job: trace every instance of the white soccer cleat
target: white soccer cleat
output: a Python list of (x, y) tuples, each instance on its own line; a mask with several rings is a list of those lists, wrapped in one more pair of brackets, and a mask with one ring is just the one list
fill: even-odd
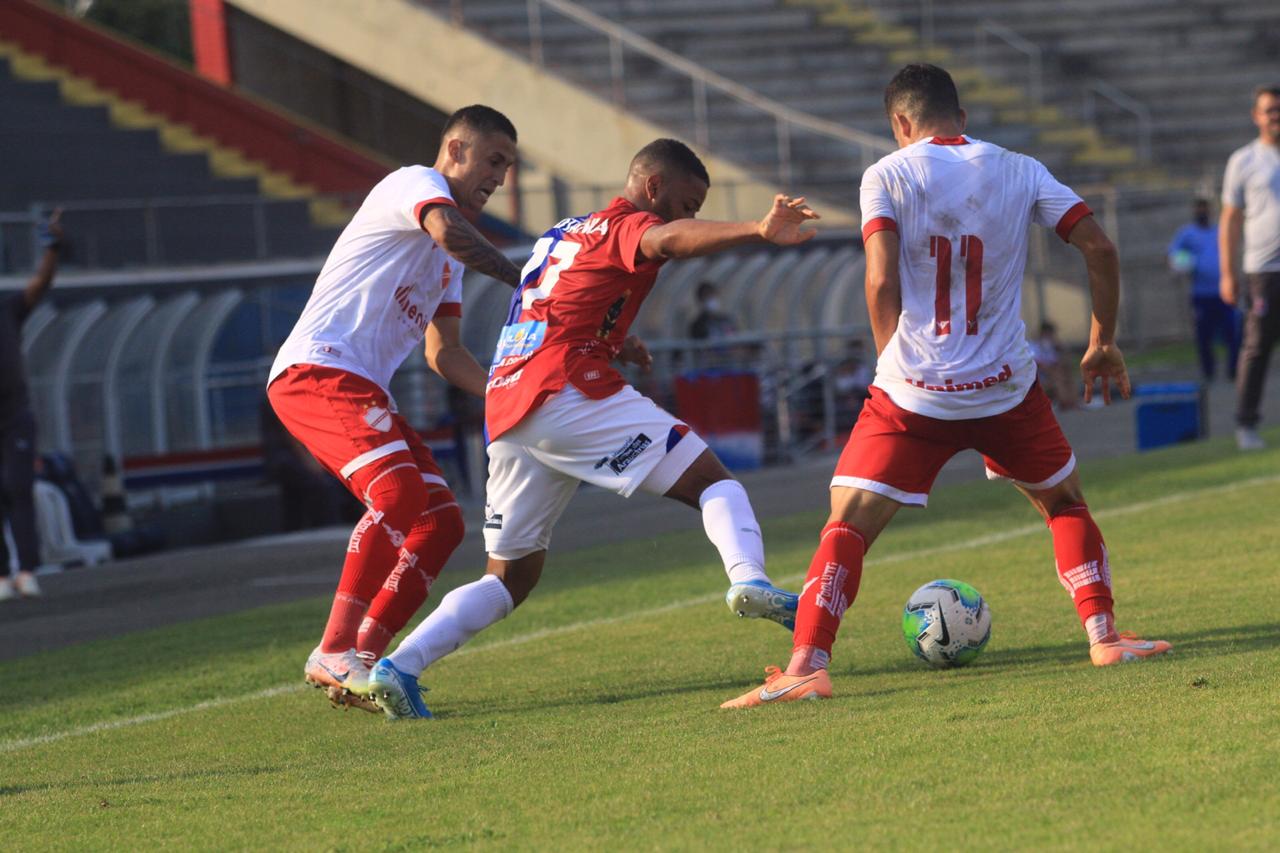
[(14, 580), (14, 585), (18, 594), (23, 597), (30, 598), (40, 597), (42, 593), (40, 586), (34, 574), (30, 572), (19, 572)]
[(304, 677), (306, 682), (318, 688), (336, 688), (340, 690), (346, 689), (349, 681), (353, 684), (359, 684), (362, 674), (367, 691), (367, 677), (370, 666), (368, 662), (360, 656), (356, 649), (351, 648), (342, 652), (324, 653), (318, 645), (309, 656), (304, 669)]
[(7, 576), (0, 578), (0, 602), (12, 600), (18, 598), (18, 593), (11, 578)]
[(373, 713), (380, 713), (381, 710), (369, 695), (369, 682), (370, 670), (377, 659), (374, 653), (357, 651), (356, 656), (365, 666), (351, 668), (343, 687), (327, 687), (327, 693), (330, 701), (335, 707), (350, 708), (354, 707)]
[(1261, 437), (1256, 429), (1247, 427), (1240, 427), (1235, 431), (1237, 448), (1242, 451), (1248, 451), (1261, 450), (1266, 448), (1266, 443)]

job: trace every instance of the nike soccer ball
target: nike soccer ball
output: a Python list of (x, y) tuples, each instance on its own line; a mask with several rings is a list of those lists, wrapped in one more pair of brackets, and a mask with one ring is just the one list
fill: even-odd
[(934, 667), (943, 668), (962, 666), (972, 662), (988, 643), (991, 627), (991, 612), (979, 592), (968, 584), (957, 580), (940, 579), (922, 586), (912, 594), (906, 605), (903, 618), (904, 639), (914, 654)]

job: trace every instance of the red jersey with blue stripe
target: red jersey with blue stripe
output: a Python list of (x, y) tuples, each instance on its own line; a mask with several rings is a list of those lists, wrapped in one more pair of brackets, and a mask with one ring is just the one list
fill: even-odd
[(651, 290), (663, 262), (638, 259), (639, 240), (646, 230), (665, 221), (655, 214), (638, 210), (633, 204), (619, 196), (601, 211), (561, 221), (536, 242), (498, 341), (486, 390), (486, 426), (490, 440), (498, 438), (568, 383), (590, 398), (603, 399), (622, 389), (627, 383), (611, 363), (617, 356), (642, 303)]

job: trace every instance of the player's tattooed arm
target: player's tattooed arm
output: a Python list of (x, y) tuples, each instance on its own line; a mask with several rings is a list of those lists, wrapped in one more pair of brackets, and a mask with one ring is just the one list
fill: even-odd
[(519, 285), (520, 269), (485, 238), (462, 214), (458, 209), (449, 205), (439, 204), (427, 208), (422, 217), (423, 228), (447, 253), (470, 269), (489, 276), (514, 288)]
[(901, 288), (898, 262), (900, 242), (898, 234), (890, 230), (881, 230), (870, 235), (865, 242), (865, 289), (868, 309), (877, 355), (881, 354), (896, 331), (902, 309)]

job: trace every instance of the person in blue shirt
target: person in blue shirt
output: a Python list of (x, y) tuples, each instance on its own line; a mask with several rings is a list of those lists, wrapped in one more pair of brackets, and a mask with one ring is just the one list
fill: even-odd
[(1236, 309), (1222, 300), (1219, 289), (1219, 255), (1217, 227), (1211, 221), (1209, 200), (1198, 198), (1193, 202), (1193, 221), (1178, 230), (1169, 248), (1170, 265), (1176, 272), (1189, 274), (1191, 283), (1190, 297), (1201, 371), (1204, 381), (1211, 381), (1215, 373), (1214, 339), (1219, 339), (1227, 346), (1228, 355), (1226, 370), (1228, 379), (1234, 381), (1240, 344), (1240, 317)]

